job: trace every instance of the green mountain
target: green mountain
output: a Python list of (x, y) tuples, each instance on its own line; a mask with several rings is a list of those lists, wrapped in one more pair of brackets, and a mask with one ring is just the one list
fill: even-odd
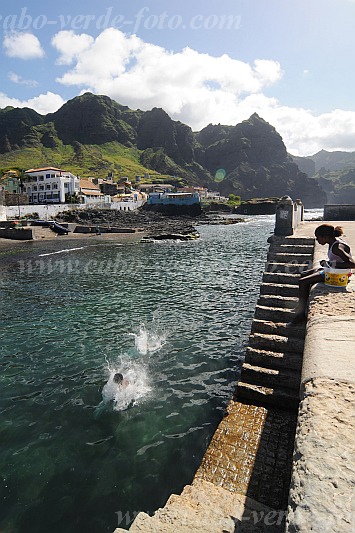
[(282, 139), (275, 129), (256, 114), (236, 126), (209, 125), (198, 133), (192, 131), (190, 127), (178, 121), (173, 121), (164, 110), (156, 108), (146, 112), (130, 109), (117, 103), (108, 97), (86, 93), (67, 102), (56, 112), (43, 116), (30, 109), (7, 108), (0, 110), (0, 169), (33, 167), (49, 165), (59, 166), (81, 176), (105, 177), (110, 170), (115, 176), (124, 175), (131, 177), (148, 173), (153, 175), (153, 179), (166, 179), (169, 175), (169, 181), (205, 186), (226, 195), (233, 193), (245, 198), (289, 195), (294, 198), (301, 198), (307, 207), (321, 207), (326, 201), (326, 195), (317, 182), (308, 178), (287, 153)]
[(297, 163), (300, 169), (317, 182), (326, 193), (328, 203), (338, 204), (355, 203), (355, 152), (348, 152), (340, 151), (330, 152), (322, 150), (311, 156), (301, 158), (292, 156), (293, 160)]
[(329, 171), (340, 171), (347, 170), (355, 168), (355, 152), (349, 152), (339, 151), (329, 152), (325, 150), (322, 150), (310, 157), (315, 163), (315, 167), (316, 173), (323, 168)]

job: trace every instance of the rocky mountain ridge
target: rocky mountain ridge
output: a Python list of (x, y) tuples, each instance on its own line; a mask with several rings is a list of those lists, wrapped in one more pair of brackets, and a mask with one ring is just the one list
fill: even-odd
[[(274, 128), (255, 113), (247, 120), (235, 126), (211, 125), (196, 133), (187, 125), (171, 119), (163, 109), (155, 108), (150, 111), (132, 110), (107, 97), (86, 93), (70, 100), (54, 113), (41, 115), (30, 109), (7, 108), (0, 110), (0, 153), (2, 169), (11, 154), (12, 160), (17, 155), (27, 162), (26, 149), (31, 156), (31, 149), (36, 149), (37, 159), (28, 161), (28, 166), (54, 164), (53, 157), (59, 165), (78, 164), (81, 175), (89, 175), (94, 169), (87, 162), (88, 149), (94, 147), (101, 151), (94, 171), (118, 170), (102, 153), (109, 146), (111, 151), (124, 149), (138, 163), (146, 168), (173, 177), (180, 176), (188, 183), (207, 187), (227, 195), (231, 193), (239, 195), (244, 199), (260, 197), (289, 195), (294, 198), (301, 198), (307, 207), (318, 207), (326, 203), (326, 195), (317, 182), (308, 178), (287, 153), (281, 137)], [(68, 163), (68, 151), (70, 147), (71, 158)]]
[(338, 204), (355, 203), (355, 152), (349, 152), (339, 151), (329, 152), (324, 149), (311, 156), (305, 157), (299, 157), (291, 156), (300, 169), (316, 181), (327, 194), (328, 203)]

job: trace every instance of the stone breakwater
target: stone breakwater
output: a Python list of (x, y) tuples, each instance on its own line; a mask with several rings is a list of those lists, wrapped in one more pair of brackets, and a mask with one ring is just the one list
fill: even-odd
[[(224, 417), (214, 435), (191, 485), (185, 487), (180, 496), (171, 495), (164, 508), (157, 510), (153, 517), (140, 513), (129, 530), (133, 532), (214, 532), (307, 533), (353, 533), (355, 524), (355, 504), (354, 500), (355, 468), (354, 462), (355, 438), (354, 404), (355, 396), (355, 368), (353, 357), (355, 350), (355, 279), (343, 290), (319, 284), (311, 290), (307, 328), (288, 326), (297, 297), (298, 273), (326, 255), (326, 250), (315, 244), (313, 236), (316, 223), (307, 223), (300, 226), (293, 237), (272, 238), (267, 262), (241, 377)], [(355, 251), (355, 223), (346, 223), (345, 228), (347, 241)]]

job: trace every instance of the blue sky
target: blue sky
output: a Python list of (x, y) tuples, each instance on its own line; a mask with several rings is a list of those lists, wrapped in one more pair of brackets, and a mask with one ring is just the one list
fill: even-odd
[(282, 136), (289, 151), (296, 155), (309, 155), (323, 148), (329, 150), (355, 150), (355, 102), (354, 98), (355, 72), (355, 0), (212, 0), (169, 1), (129, 0), (102, 2), (93, 1), (29, 2), (27, 6), (16, 0), (0, 9), (1, 55), (0, 108), (8, 105), (32, 107), (41, 113), (53, 112), (67, 100), (88, 90), (98, 94), (105, 94), (125, 105), (146, 110), (155, 106), (164, 108), (173, 119), (184, 121), (196, 131), (210, 123), (235, 124), (247, 118), (255, 111), (274, 126)]

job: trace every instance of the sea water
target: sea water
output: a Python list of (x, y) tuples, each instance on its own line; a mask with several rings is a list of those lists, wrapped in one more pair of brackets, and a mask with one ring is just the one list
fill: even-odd
[[(53, 241), (26, 243), (16, 248), (16, 254), (0, 255), (0, 367), (0, 529), (1, 533), (20, 532), (111, 532), (118, 526), (127, 528), (138, 511), (152, 512), (164, 504), (171, 493), (179, 493), (191, 481), (235, 387), (247, 342), (268, 248), (267, 239), (273, 229), (274, 217), (246, 217), (247, 222), (224, 226), (200, 226), (201, 239), (189, 242), (164, 241), (139, 244), (79, 246), (59, 237)], [(113, 382), (115, 372), (121, 372), (130, 384), (123, 389)]]

